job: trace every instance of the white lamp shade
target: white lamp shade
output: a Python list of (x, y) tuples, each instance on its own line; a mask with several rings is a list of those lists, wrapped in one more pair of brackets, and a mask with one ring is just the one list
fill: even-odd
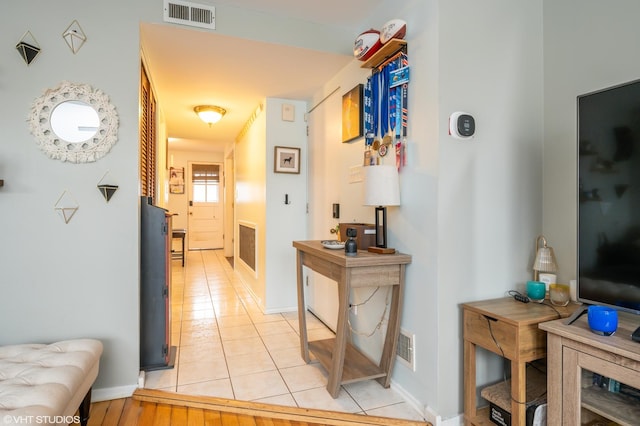
[(400, 205), (399, 178), (397, 168), (391, 165), (379, 165), (375, 166), (368, 166), (364, 167), (365, 171), (364, 200), (364, 205), (373, 206), (396, 206)]

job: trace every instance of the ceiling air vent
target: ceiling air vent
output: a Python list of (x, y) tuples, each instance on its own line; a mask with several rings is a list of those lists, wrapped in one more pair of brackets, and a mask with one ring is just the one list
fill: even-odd
[(174, 23), (191, 26), (210, 29), (215, 29), (215, 7), (211, 6), (176, 0), (164, 0), (164, 21)]

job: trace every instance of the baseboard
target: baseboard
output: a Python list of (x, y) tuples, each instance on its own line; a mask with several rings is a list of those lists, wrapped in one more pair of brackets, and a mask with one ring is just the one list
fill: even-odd
[(439, 425), (446, 426), (463, 426), (464, 424), (464, 415), (461, 414), (454, 417), (445, 420), (440, 422)]
[[(438, 426), (463, 426), (464, 424), (464, 417), (463, 413), (458, 415), (444, 420), (440, 420), (438, 423)], [(440, 416), (437, 417), (440, 419)]]
[(287, 307), (271, 309), (266, 310), (262, 313), (267, 314), (276, 314), (290, 312), (297, 312), (297, 306), (293, 307)]
[(249, 285), (243, 280), (241, 275), (239, 275), (239, 280), (245, 290), (247, 290), (249, 294), (253, 299), (263, 314), (267, 315), (268, 314), (274, 314), (288, 312), (297, 312), (297, 305), (290, 307), (277, 308), (267, 309), (264, 308), (262, 301)]
[(463, 426), (464, 422), (464, 416), (460, 415), (443, 420), (441, 416), (434, 411), (431, 407), (425, 406), (419, 401), (415, 399), (412, 395), (396, 382), (392, 380), (391, 385), (392, 389), (401, 396), (407, 403), (411, 407), (430, 424), (434, 426)]
[(417, 400), (408, 392), (401, 386), (392, 379), (390, 385), (393, 391), (400, 395), (408, 405), (412, 408), (422, 417), (427, 421), (433, 424), (433, 426), (436, 426), (436, 422), (425, 415), (427, 414), (423, 408), (424, 406)]
[(137, 388), (136, 383), (131, 385), (107, 388), (92, 389), (91, 402), (97, 402), (110, 400), (131, 397), (133, 393)]

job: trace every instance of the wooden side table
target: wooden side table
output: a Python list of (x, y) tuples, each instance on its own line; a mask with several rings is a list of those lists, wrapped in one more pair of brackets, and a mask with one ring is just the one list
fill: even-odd
[[(300, 335), (301, 354), (306, 363), (310, 362), (309, 351), (312, 351), (329, 374), (327, 389), (334, 399), (338, 396), (340, 385), (368, 379), (376, 379), (385, 388), (389, 386), (400, 326), (400, 319), (405, 273), (405, 265), (411, 263), (411, 256), (404, 254), (377, 254), (359, 250), (356, 257), (346, 256), (344, 250), (335, 250), (325, 249), (319, 241), (294, 241), (292, 245), (296, 248), (297, 268), (298, 312)], [(381, 358), (379, 364), (373, 363), (351, 343), (348, 321), (350, 288), (379, 286), (393, 286), (388, 325)], [(338, 288), (338, 318), (335, 338), (309, 342), (307, 338), (303, 278), (303, 265), (337, 282)]]
[(569, 316), (578, 305), (571, 304), (566, 307), (548, 306), (548, 299), (544, 304), (519, 302), (510, 297), (502, 298), (463, 304), (464, 366), (464, 413), (465, 425), (494, 425), (489, 419), (488, 408), (478, 409), (476, 398), (476, 347), (478, 346), (511, 360), (511, 424), (524, 426), (526, 418), (526, 405), (517, 401), (526, 401), (526, 363), (546, 357), (546, 334), (537, 327), (539, 323)]

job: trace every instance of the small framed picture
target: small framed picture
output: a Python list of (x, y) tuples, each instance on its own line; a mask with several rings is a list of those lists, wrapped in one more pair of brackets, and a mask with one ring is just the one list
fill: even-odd
[(274, 163), (274, 173), (285, 173), (300, 174), (300, 148), (276, 146), (275, 148)]
[(359, 84), (342, 96), (342, 142), (344, 143), (352, 141), (363, 136), (363, 84)]

